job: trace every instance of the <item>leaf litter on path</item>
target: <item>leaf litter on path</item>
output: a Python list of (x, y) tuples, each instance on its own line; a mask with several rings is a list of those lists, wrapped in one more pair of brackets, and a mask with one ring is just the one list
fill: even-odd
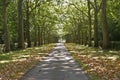
[(83, 47), (83, 45), (81, 46), (82, 45), (77, 45), (77, 46), (74, 44), (66, 44), (66, 45), (68, 49), (76, 60), (81, 64), (83, 65), (83, 67), (87, 72), (89, 74), (92, 76), (92, 80), (120, 80), (120, 58), (119, 51), (104, 51), (100, 49), (96, 49), (87, 47), (84, 47), (84, 49), (80, 50), (80, 47)]

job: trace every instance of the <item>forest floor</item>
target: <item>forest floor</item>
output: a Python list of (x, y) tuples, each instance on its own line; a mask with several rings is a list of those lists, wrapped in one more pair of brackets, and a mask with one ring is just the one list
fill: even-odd
[(40, 47), (36, 47), (24, 49), (25, 50), (12, 51), (8, 53), (0, 53), (0, 80), (19, 80), (19, 77), (20, 79), (23, 74), (24, 74), (30, 69), (44, 57), (42, 56), (44, 56), (51, 52), (56, 44), (48, 44), (50, 45), (45, 45)]
[(66, 46), (68, 50), (79, 64), (82, 65), (83, 68), (86, 72), (87, 73), (90, 75), (91, 79), (92, 80), (120, 80), (120, 51), (110, 50), (104, 50), (96, 48), (89, 47), (81, 45), (80, 45), (69, 43), (70, 44), (66, 44)]

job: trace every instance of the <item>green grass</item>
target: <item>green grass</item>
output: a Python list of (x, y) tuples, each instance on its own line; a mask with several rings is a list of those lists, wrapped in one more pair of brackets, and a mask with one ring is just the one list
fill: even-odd
[(5, 64), (0, 64), (0, 69), (3, 69)]
[(12, 60), (12, 56), (10, 55), (0, 55), (0, 60)]
[[(47, 44), (39, 47), (35, 47), (27, 48), (23, 50), (20, 50), (12, 51), (8, 53), (1, 53), (0, 56), (0, 69), (3, 65), (4, 66), (5, 63), (1, 63), (1, 61), (9, 61), (13, 60), (18, 59), (26, 58), (32, 55), (33, 56), (37, 55), (41, 56), (41, 57), (45, 55), (45, 53), (50, 52), (48, 51), (52, 49), (50, 48), (52, 48), (56, 45), (54, 44)], [(46, 49), (49, 48), (51, 49)], [(38, 54), (41, 53), (43, 54)]]
[[(66, 44), (66, 46), (69, 52), (70, 50), (71, 54), (74, 58), (80, 65), (81, 67), (82, 65), (82, 67), (86, 72), (87, 70), (87, 72), (89, 75), (91, 79), (92, 80), (101, 80), (100, 74), (96, 74), (93, 70), (91, 73), (90, 69), (91, 71), (91, 67), (90, 67), (85, 64), (89, 64), (84, 62), (86, 59), (90, 59), (89, 60), (94, 58), (98, 58), (99, 59), (96, 59), (100, 61), (101, 59), (101, 62), (106, 60), (104, 59), (110, 60), (114, 62), (114, 58), (117, 62), (118, 61), (120, 60), (120, 55), (119, 50), (110, 50), (106, 49), (108, 50), (103, 50), (98, 48), (88, 47), (85, 46), (72, 43), (68, 44), (70, 43)], [(82, 55), (86, 56), (85, 59), (84, 59), (78, 56)], [(113, 70), (115, 69), (113, 68), (112, 68)], [(109, 77), (108, 74), (107, 77)], [(103, 63), (106, 64), (108, 63)], [(109, 63), (108, 64), (109, 66)], [(115, 66), (116, 68), (116, 65)], [(94, 70), (94, 67), (93, 68)]]
[[(38, 62), (42, 59), (41, 58), (51, 52), (56, 44), (47, 44), (49, 45), (44, 45), (39, 47), (35, 47), (27, 48), (23, 50), (12, 51), (8, 53), (4, 53), (0, 54), (0, 76), (2, 79), (3, 80), (9, 80), (7, 79), (14, 80), (19, 80), (19, 79), (22, 75), (23, 74), (30, 69)], [(8, 73), (5, 72), (8, 71)]]

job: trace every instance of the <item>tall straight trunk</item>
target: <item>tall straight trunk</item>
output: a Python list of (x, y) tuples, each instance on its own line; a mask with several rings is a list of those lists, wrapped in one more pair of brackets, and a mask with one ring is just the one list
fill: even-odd
[(88, 6), (88, 14), (89, 26), (89, 41), (88, 45), (91, 46), (92, 45), (91, 42), (91, 33), (92, 35), (91, 29), (92, 31), (91, 24), (91, 11), (90, 4), (90, 0), (87, 0)]
[(81, 31), (81, 43), (83, 46), (84, 42), (84, 34), (83, 33), (85, 32)]
[(98, 8), (96, 0), (94, 0), (95, 5), (94, 12), (94, 47), (98, 47)]
[(106, 13), (106, 9), (107, 1), (106, 0), (102, 0), (102, 12), (101, 10), (102, 14), (101, 21), (102, 21), (102, 25), (103, 37), (103, 49), (105, 49), (109, 47), (109, 38), (108, 27)]
[[(42, 27), (42, 45), (46, 44), (45, 37), (47, 36), (45, 35), (46, 31), (45, 22), (43, 22)], [(44, 19), (45, 21), (45, 18)]]
[(38, 46), (42, 45), (41, 44), (40, 35), (40, 27), (38, 27)]
[(78, 26), (78, 44), (80, 44), (80, 23)]
[(97, 15), (95, 10), (94, 19), (94, 47), (98, 47), (98, 20)]
[(40, 45), (43, 45), (43, 32), (41, 30), (40, 35), (41, 35), (40, 40)]
[(73, 37), (72, 35), (73, 39), (73, 43), (76, 43), (76, 32), (74, 28), (73, 33)]
[(38, 46), (37, 45), (38, 40), (37, 42), (38, 38), (37, 31), (38, 33), (37, 29), (38, 29), (36, 25), (34, 29), (35, 29), (34, 32), (34, 37), (35, 35), (34, 39), (35, 38), (34, 42), (34, 46)]
[(34, 21), (34, 46), (37, 46), (38, 44), (38, 29), (37, 31), (38, 27), (38, 24), (37, 26), (35, 22), (36, 16), (36, 8), (35, 10), (34, 19), (33, 23)]
[(30, 26), (29, 19), (30, 19), (29, 6), (28, 4), (29, 0), (26, 0), (26, 29), (27, 27), (26, 31), (26, 35), (27, 39), (28, 47), (31, 47), (31, 39), (30, 30)]
[(78, 41), (78, 35), (76, 30), (75, 32), (75, 43), (79, 42)]
[(87, 36), (87, 32), (86, 29), (84, 34), (85, 36), (84, 35), (85, 39), (84, 41), (86, 42), (84, 44), (86, 47), (88, 39)]
[(7, 25), (7, 9), (8, 3), (7, 5), (7, 0), (4, 0), (3, 3), (3, 24), (4, 36), (4, 40), (5, 48), (5, 52), (9, 52), (11, 50), (10, 45), (10, 38), (9, 29)]
[(18, 48), (23, 49), (25, 48), (24, 43), (24, 34), (23, 21), (22, 8), (22, 4), (23, 0), (18, 0)]

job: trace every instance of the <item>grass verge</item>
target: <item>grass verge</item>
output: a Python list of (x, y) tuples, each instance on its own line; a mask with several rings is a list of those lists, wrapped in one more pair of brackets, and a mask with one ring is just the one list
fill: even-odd
[(89, 76), (90, 74), (91, 80), (120, 80), (120, 51), (110, 50), (104, 50), (96, 48), (89, 47), (81, 45), (74, 44), (72, 43), (68, 43), (70, 44), (66, 44), (67, 49), (69, 50), (71, 54), (75, 59), (78, 63), (79, 61), (79, 63), (88, 74)]
[(52, 51), (54, 46), (56, 45), (54, 44), (49, 44), (47, 45), (42, 46), (40, 47), (35, 47), (29, 48), (22, 50), (12, 52), (3, 54), (0, 54), (0, 80), (19, 80), (24, 73), (30, 69), (38, 62), (42, 59), (42, 57), (46, 55)]

